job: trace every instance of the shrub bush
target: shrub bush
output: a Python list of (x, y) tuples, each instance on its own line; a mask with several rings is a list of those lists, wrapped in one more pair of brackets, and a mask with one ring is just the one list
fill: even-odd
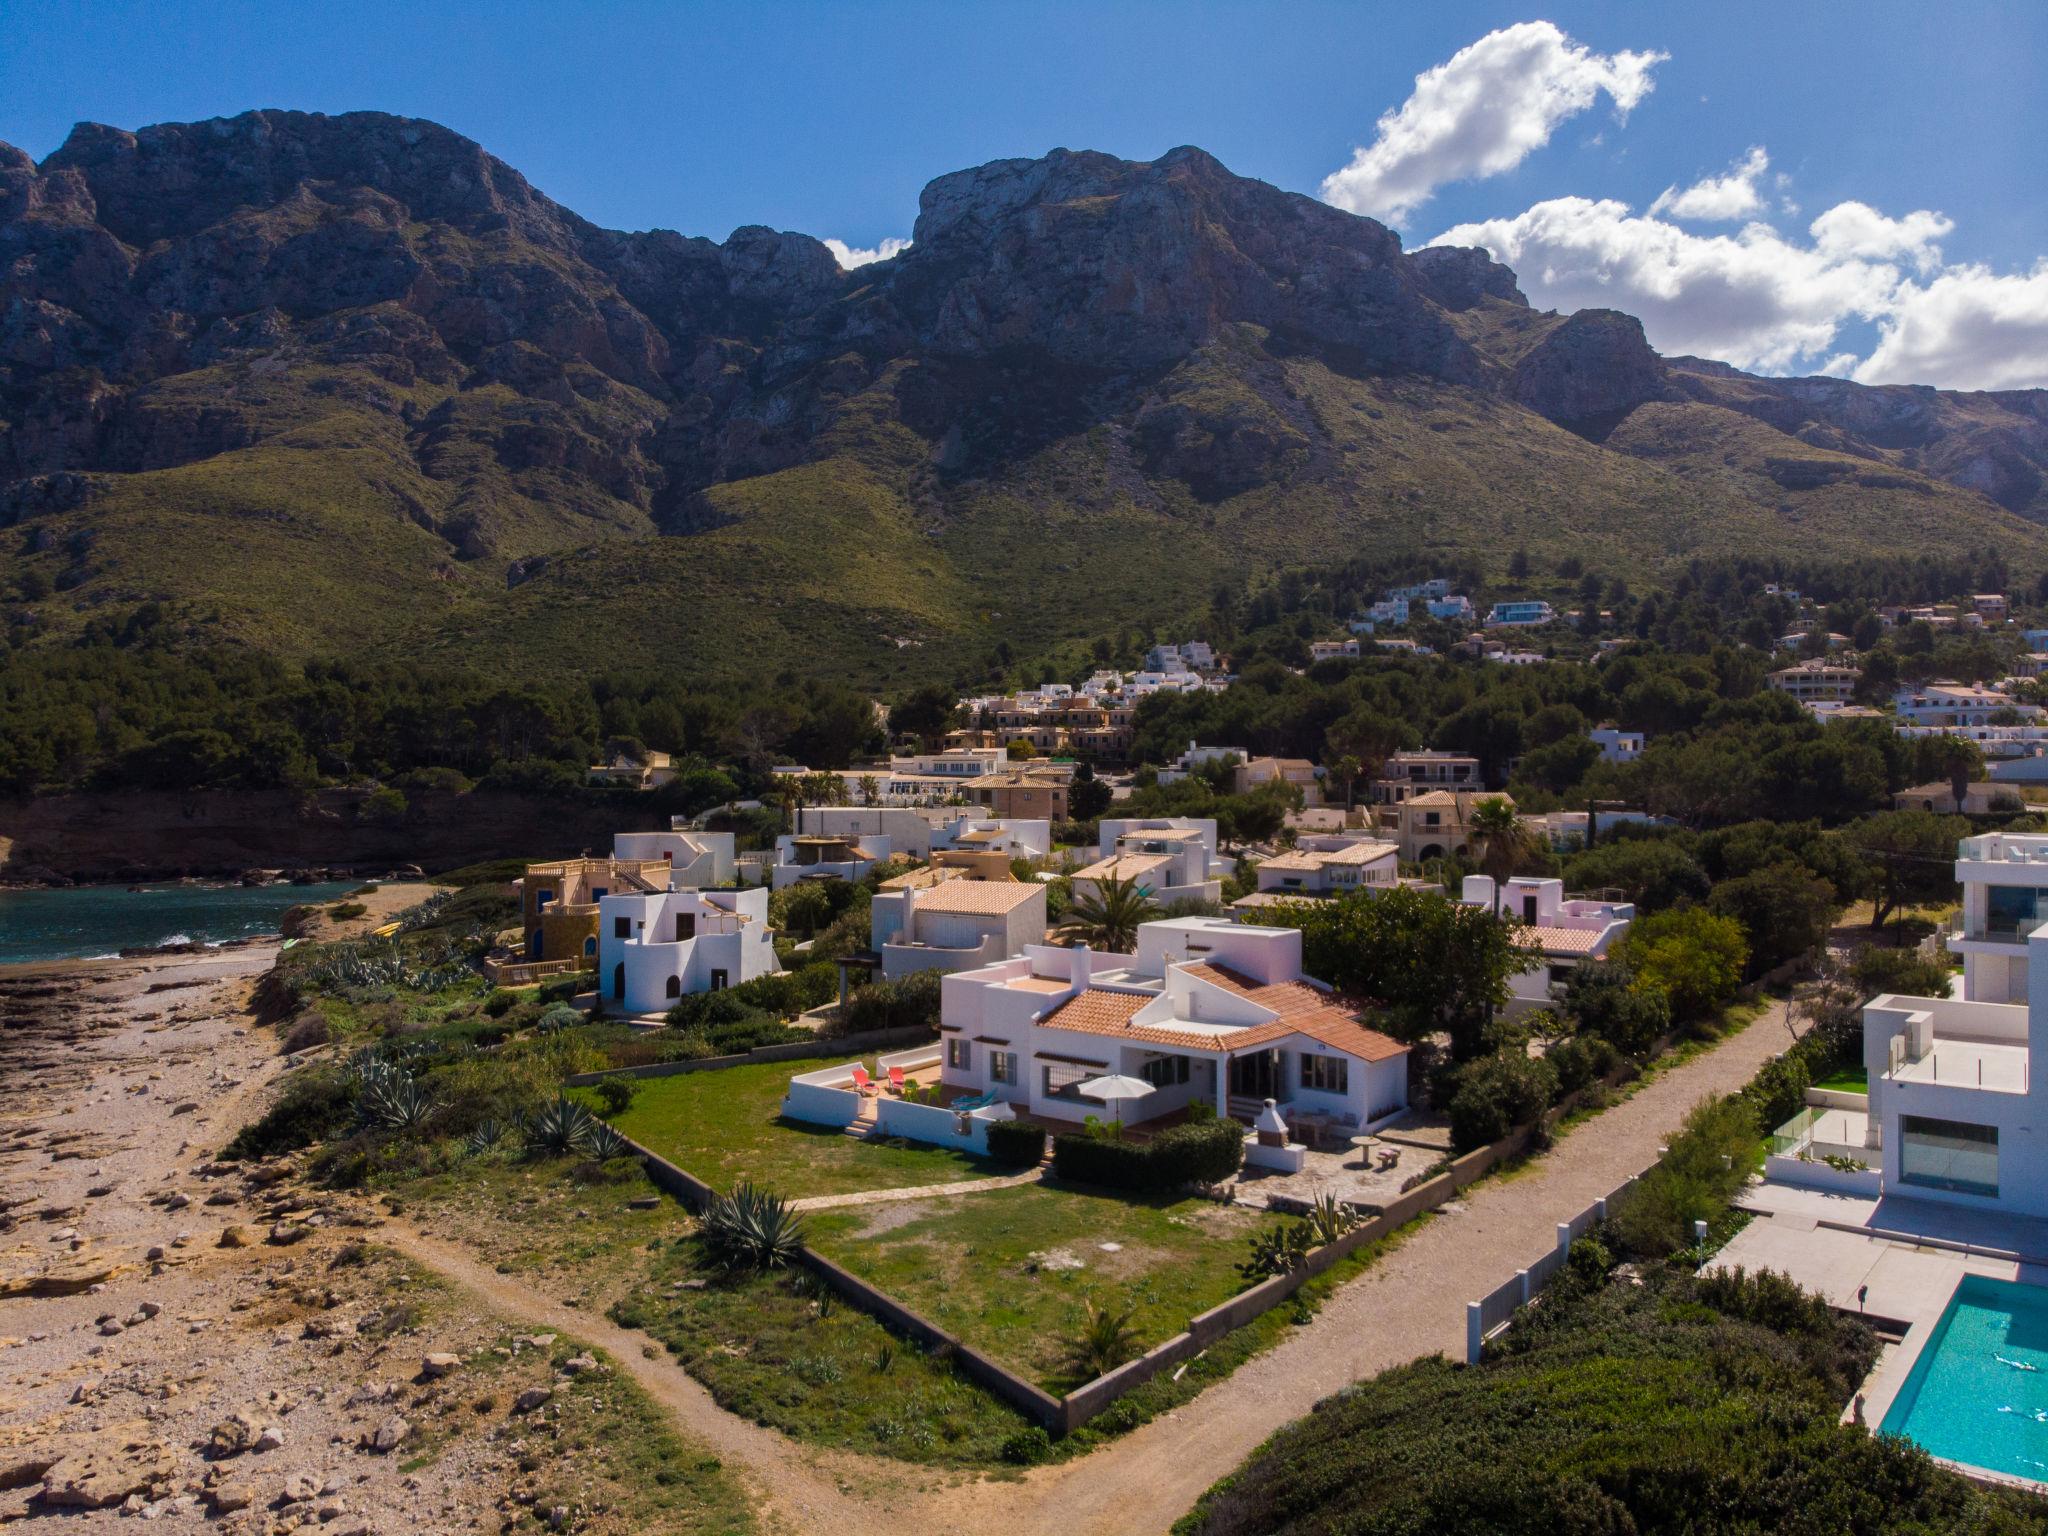
[(621, 1076), (612, 1076), (600, 1080), (595, 1086), (595, 1093), (606, 1116), (616, 1116), (630, 1107), (639, 1091), (639, 1083), (637, 1079)]
[(1574, 1037), (1554, 1045), (1545, 1058), (1557, 1072), (1559, 1096), (1574, 1092), (1606, 1077), (1619, 1064), (1620, 1056), (1614, 1046), (1602, 1035), (1588, 1034)]
[(1044, 1157), (1046, 1133), (1042, 1127), (1028, 1121), (993, 1121), (988, 1130), (988, 1148), (991, 1159), (1003, 1165), (1026, 1168), (1036, 1166)]
[(544, 1005), (559, 1002), (569, 1002), (582, 992), (596, 990), (596, 972), (580, 972), (550, 979), (541, 983), (536, 996), (538, 1002)]
[(832, 1034), (846, 1034), (905, 1027), (937, 1028), (940, 1011), (941, 974), (937, 970), (914, 973), (895, 982), (876, 981), (856, 989), (839, 1012)]
[(327, 1018), (317, 1009), (309, 1008), (294, 1018), (283, 1035), (281, 1048), (285, 1054), (292, 1054), (328, 1043), (331, 1033)]
[(1701, 1102), (1688, 1116), (1680, 1133), (1673, 1138), (1661, 1160), (1635, 1183), (1612, 1212), (1612, 1225), (1617, 1241), (1634, 1257), (1662, 1260), (1693, 1242), (1693, 1221), (1725, 1219), (1733, 1193), (1748, 1179), (1757, 1151), (1758, 1137), (1753, 1108), (1737, 1096)]
[(1174, 1126), (1146, 1143), (1065, 1134), (1054, 1139), (1054, 1173), (1072, 1181), (1146, 1193), (1167, 1192), (1195, 1184), (1220, 1184), (1236, 1174), (1242, 1163), (1242, 1129), (1234, 1120), (1220, 1119)]
[(1567, 980), (1562, 1009), (1575, 1023), (1580, 1034), (1601, 1036), (1625, 1056), (1640, 1057), (1671, 1028), (1671, 1009), (1663, 991), (1636, 986), (1633, 974), (1624, 966), (1610, 962), (1603, 964), (1582, 963)]
[(1750, 1107), (1756, 1118), (1757, 1129), (1767, 1134), (1800, 1113), (1805, 1104), (1805, 1094), (1812, 1081), (1810, 1069), (1804, 1053), (1792, 1050), (1766, 1064), (1739, 1095)]
[(259, 1119), (243, 1127), (221, 1153), (227, 1159), (262, 1158), (305, 1148), (351, 1126), (354, 1118), (355, 1083), (351, 1075), (340, 1067), (323, 1065), (300, 1070), (290, 1076), (278, 1101)]
[(1447, 1108), (1454, 1146), (1461, 1152), (1484, 1146), (1537, 1119), (1554, 1098), (1559, 1075), (1551, 1064), (1514, 1050), (1480, 1058), (1460, 1069)]
[(520, 1002), (518, 992), (500, 988), (489, 994), (482, 1004), (483, 1012), (493, 1019), (500, 1018)]

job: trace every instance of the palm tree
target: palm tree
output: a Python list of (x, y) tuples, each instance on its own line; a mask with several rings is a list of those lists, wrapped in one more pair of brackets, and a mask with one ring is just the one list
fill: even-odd
[(1359, 757), (1351, 753), (1338, 753), (1326, 765), (1329, 778), (1342, 787), (1347, 815), (1355, 807), (1355, 783), (1364, 766)]
[(1469, 838), (1482, 869), (1494, 881), (1494, 911), (1496, 918), (1501, 910), (1502, 882), (1511, 876), (1529, 844), (1529, 837), (1512, 802), (1503, 796), (1491, 796), (1476, 803), (1469, 826)]
[(1152, 900), (1149, 890), (1138, 885), (1136, 877), (1124, 878), (1108, 875), (1094, 881), (1092, 891), (1074, 898), (1060, 931), (1070, 938), (1110, 952), (1126, 953), (1134, 949), (1139, 925), (1159, 916), (1162, 909)]
[(1135, 1306), (1118, 1311), (1098, 1307), (1093, 1300), (1086, 1300), (1084, 1313), (1077, 1327), (1065, 1338), (1062, 1363), (1069, 1372), (1085, 1379), (1093, 1379), (1131, 1360), (1140, 1352), (1138, 1334), (1132, 1323)]
[(1982, 765), (1982, 754), (1975, 744), (1962, 737), (1949, 736), (1942, 739), (1938, 750), (1941, 769), (1948, 782), (1955, 800), (1956, 814), (1963, 814), (1970, 784)]

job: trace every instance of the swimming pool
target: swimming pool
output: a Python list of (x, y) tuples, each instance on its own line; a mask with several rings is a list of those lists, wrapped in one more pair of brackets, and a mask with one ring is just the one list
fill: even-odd
[(1880, 1432), (1903, 1436), (1943, 1459), (2016, 1477), (2048, 1481), (2048, 1289), (1972, 1275), (1963, 1277), (1885, 1416)]

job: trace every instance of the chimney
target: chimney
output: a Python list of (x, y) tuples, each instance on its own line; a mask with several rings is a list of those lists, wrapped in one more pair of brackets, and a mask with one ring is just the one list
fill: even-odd
[(1089, 944), (1081, 943), (1070, 950), (1070, 984), (1076, 993), (1087, 989), (1092, 975), (1092, 952)]

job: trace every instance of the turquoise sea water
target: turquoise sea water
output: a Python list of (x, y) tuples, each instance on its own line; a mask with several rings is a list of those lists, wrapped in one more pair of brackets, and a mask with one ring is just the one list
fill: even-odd
[(276, 932), (283, 913), (293, 905), (336, 900), (355, 886), (351, 883), (252, 887), (169, 885), (132, 891), (116, 887), (81, 887), (0, 892), (0, 964), (116, 954), (121, 949), (185, 942), (217, 943), (229, 939)]
[(1960, 1283), (1883, 1422), (1882, 1432), (1907, 1437), (1934, 1455), (1963, 1464), (2020, 1477), (2048, 1481), (2048, 1289), (1968, 1275)]

